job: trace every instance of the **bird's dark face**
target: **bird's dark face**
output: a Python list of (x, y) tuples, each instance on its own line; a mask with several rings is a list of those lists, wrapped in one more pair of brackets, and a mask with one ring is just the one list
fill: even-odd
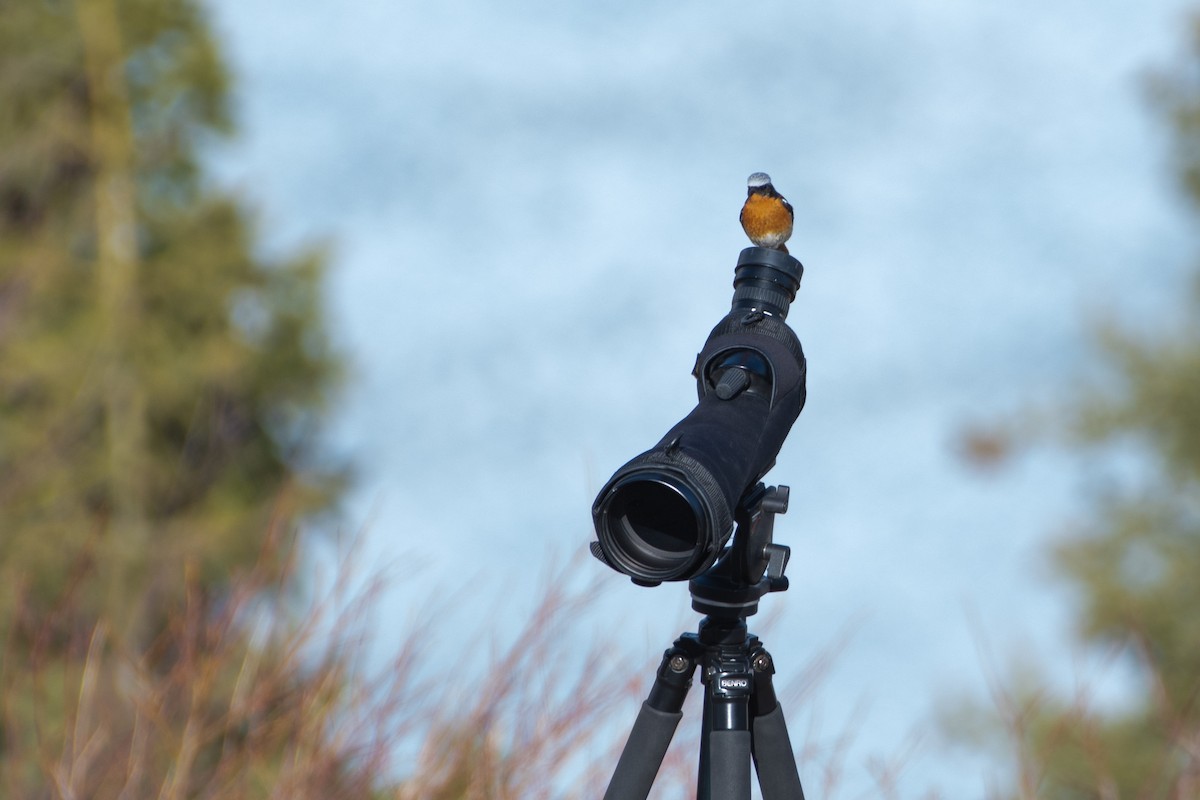
[(748, 187), (748, 197), (756, 195), (771, 198), (781, 198), (782, 196), (773, 186), (770, 182), (762, 185)]

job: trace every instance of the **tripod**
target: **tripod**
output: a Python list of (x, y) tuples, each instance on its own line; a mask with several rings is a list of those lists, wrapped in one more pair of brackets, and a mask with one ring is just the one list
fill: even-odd
[(787, 511), (789, 489), (785, 486), (767, 488), (760, 482), (739, 502), (733, 543), (711, 569), (689, 582), (693, 609), (706, 615), (695, 633), (684, 633), (663, 656), (647, 700), (643, 703), (604, 796), (605, 800), (646, 800), (682, 714), (681, 709), (698, 666), (705, 689), (698, 778), (698, 800), (749, 800), (751, 793), (750, 763), (753, 759), (764, 800), (804, 800), (796, 762), (772, 681), (774, 666), (770, 655), (747, 629), (746, 618), (757, 612), (759, 598), (769, 592), (786, 590), (789, 582), (784, 575), (790, 548), (772, 543), (774, 515)]

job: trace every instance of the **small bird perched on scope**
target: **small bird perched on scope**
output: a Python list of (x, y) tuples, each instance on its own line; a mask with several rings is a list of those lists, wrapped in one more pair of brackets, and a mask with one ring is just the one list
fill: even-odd
[(774, 187), (768, 174), (756, 171), (747, 178), (748, 196), (741, 210), (740, 219), (743, 229), (755, 246), (775, 249), (788, 254), (785, 243), (792, 234), (794, 215), (793, 208), (788, 202)]

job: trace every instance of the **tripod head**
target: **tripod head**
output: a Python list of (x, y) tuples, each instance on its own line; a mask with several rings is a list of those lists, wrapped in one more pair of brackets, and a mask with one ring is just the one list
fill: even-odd
[(790, 556), (790, 548), (773, 542), (774, 515), (785, 513), (788, 507), (790, 491), (788, 486), (768, 487), (759, 482), (740, 499), (735, 513), (736, 527), (731, 545), (725, 549), (713, 567), (689, 581), (693, 609), (708, 616), (713, 621), (744, 622), (744, 618), (757, 612), (759, 599), (768, 592), (785, 591), (790, 583), (784, 573)]

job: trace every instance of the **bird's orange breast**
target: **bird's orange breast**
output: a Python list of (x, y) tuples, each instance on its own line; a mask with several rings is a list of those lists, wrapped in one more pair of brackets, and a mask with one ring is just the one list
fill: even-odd
[(752, 194), (747, 199), (741, 213), (741, 223), (746, 233), (753, 243), (762, 247), (775, 247), (786, 241), (792, 233), (793, 221), (793, 214), (781, 198)]

